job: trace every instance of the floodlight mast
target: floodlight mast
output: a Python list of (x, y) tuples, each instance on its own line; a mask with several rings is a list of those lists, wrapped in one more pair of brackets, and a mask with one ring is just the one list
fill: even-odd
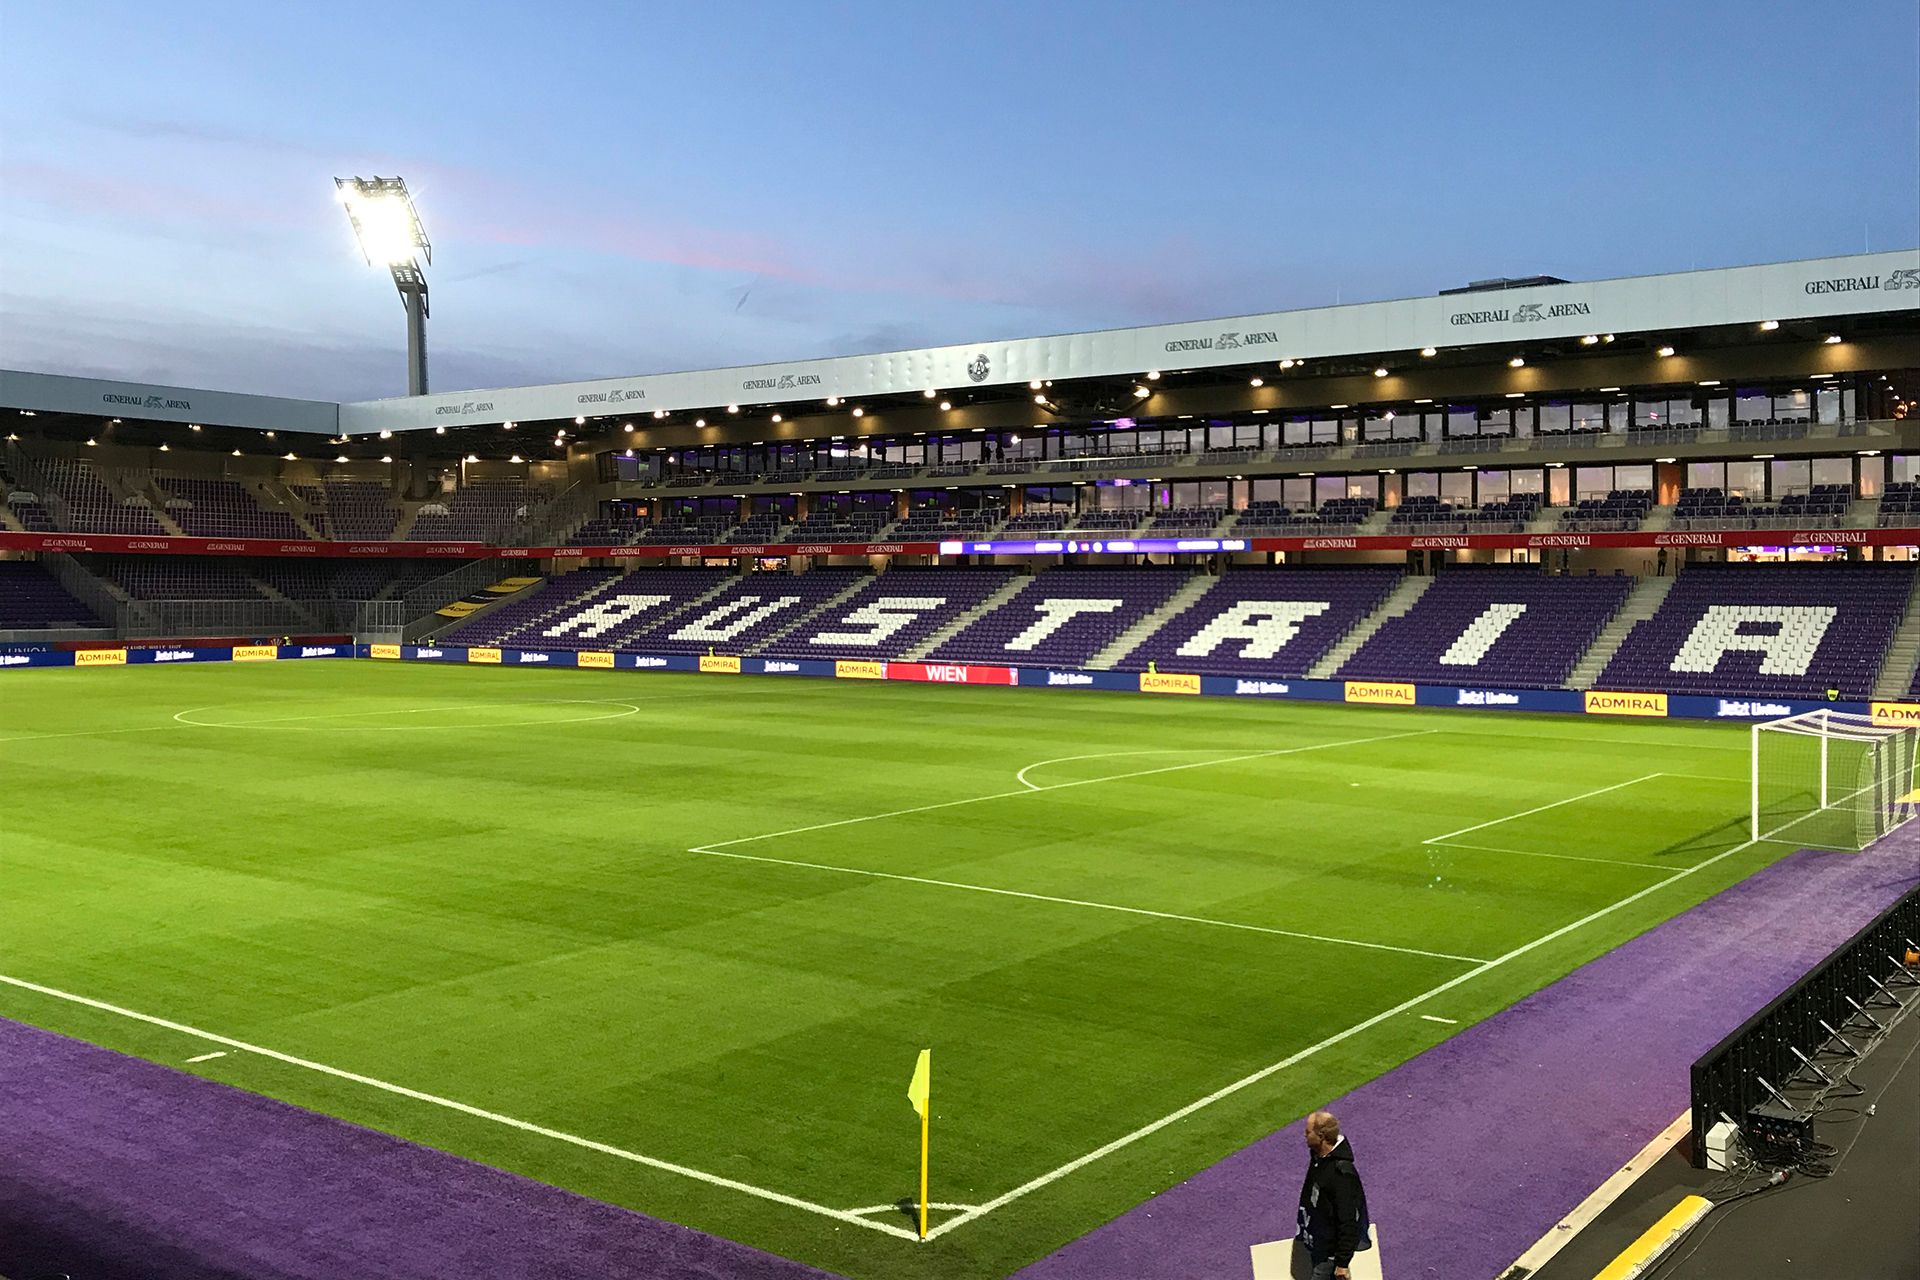
[(418, 256), (431, 264), (431, 246), (402, 177), (336, 178), (336, 194), (345, 208), (368, 265), (387, 265), (406, 310), (409, 395), (422, 395), (428, 391), (425, 323), (429, 314), (429, 291)]

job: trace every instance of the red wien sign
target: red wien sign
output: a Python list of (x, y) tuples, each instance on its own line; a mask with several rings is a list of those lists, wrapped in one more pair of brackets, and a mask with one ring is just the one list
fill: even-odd
[(888, 680), (936, 683), (1002, 685), (1017, 685), (1017, 671), (1009, 667), (953, 665), (914, 663), (887, 663), (885, 673)]

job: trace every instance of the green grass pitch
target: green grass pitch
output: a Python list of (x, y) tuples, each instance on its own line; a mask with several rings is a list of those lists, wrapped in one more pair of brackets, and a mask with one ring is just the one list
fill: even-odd
[[(1747, 734), (1712, 725), (793, 679), (482, 669), (362, 661), (7, 673), (0, 685), (0, 1013), (869, 1280), (1003, 1275), (1756, 870), (1784, 847), (1745, 845)], [(904, 1092), (918, 1049), (933, 1048), (933, 1201), (936, 1238), (917, 1243), (896, 1203), (916, 1193), (918, 1125)], [(23, 981), (268, 1049), (183, 1065), (216, 1045), (186, 1032), (19, 985)], [(418, 1098), (316, 1069), (318, 1065), (416, 1091)]]

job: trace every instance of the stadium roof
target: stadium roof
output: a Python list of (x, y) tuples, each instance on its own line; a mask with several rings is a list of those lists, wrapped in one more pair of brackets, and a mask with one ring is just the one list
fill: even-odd
[(1505, 288), (1178, 323), (860, 355), (531, 386), (458, 391), (344, 404), (0, 370), (0, 407), (308, 432), (352, 434), (686, 410), (726, 411), (728, 406), (815, 406), (824, 401), (1079, 380), (1139, 378), (1153, 371), (1222, 369), (1289, 360), (1353, 357), (1417, 359), (1422, 349), (1577, 340), (1588, 335), (1643, 333), (1920, 310), (1920, 248), (1899, 251), (1586, 282), (1545, 283), (1507, 282)]

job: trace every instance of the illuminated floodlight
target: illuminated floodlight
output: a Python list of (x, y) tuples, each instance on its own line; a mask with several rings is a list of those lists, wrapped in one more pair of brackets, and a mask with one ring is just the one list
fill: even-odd
[(398, 177), (336, 178), (336, 197), (346, 211), (361, 251), (369, 265), (387, 267), (407, 309), (409, 394), (427, 393), (425, 322), (429, 313), (429, 300), (422, 262), (431, 264), (431, 246), (403, 178)]

